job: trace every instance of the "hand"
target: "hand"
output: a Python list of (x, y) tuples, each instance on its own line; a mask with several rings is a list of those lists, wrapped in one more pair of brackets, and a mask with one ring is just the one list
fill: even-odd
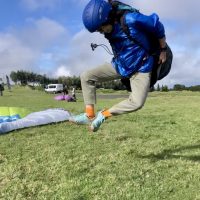
[(161, 64), (165, 62), (166, 60), (166, 51), (161, 51), (160, 54), (158, 64)]

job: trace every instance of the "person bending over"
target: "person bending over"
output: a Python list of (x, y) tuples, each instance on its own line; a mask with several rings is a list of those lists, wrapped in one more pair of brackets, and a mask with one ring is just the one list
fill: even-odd
[[(117, 10), (113, 3), (102, 0), (91, 0), (86, 6), (82, 14), (83, 23), (87, 30), (92, 33), (96, 31), (104, 35), (111, 45), (114, 56), (112, 60), (111, 64), (105, 64), (96, 68), (86, 71), (81, 74), (81, 82), (83, 95), (85, 106), (85, 113), (73, 116), (69, 120), (78, 124), (89, 124), (90, 129), (94, 132), (98, 130), (102, 123), (108, 118), (117, 115), (133, 112), (142, 108), (145, 102), (150, 86), (151, 73), (154, 61), (152, 56), (147, 52), (150, 48), (150, 42), (148, 38), (148, 34), (154, 34), (158, 41), (160, 47), (159, 58), (159, 63), (164, 63), (166, 60), (166, 40), (164, 26), (160, 21), (158, 15), (154, 13), (153, 15), (147, 16), (137, 11), (127, 12), (126, 5), (128, 9), (131, 6), (121, 3), (125, 6), (120, 12)], [(120, 102), (108, 109), (103, 109), (95, 115), (95, 110), (94, 106), (96, 103), (96, 88), (95, 86), (96, 82), (103, 82), (122, 78), (129, 78), (130, 80), (131, 92), (129, 98)], [(129, 35), (122, 29), (122, 20), (128, 29)], [(132, 38), (139, 42), (133, 42)]]

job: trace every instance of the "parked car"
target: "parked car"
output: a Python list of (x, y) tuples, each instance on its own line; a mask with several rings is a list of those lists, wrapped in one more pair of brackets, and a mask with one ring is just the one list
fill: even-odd
[(45, 88), (45, 92), (52, 93), (56, 93), (63, 92), (63, 84), (51, 84), (47, 85), (47, 87)]

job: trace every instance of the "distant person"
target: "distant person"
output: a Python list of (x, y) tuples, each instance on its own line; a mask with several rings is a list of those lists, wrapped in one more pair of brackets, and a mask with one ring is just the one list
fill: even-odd
[(75, 101), (76, 101), (76, 97), (75, 88), (73, 88), (72, 91), (72, 96)]
[[(105, 37), (109, 42), (112, 48), (114, 56), (112, 60), (112, 65), (108, 64), (100, 66), (94, 69), (88, 70), (81, 74), (81, 83), (85, 107), (85, 113), (71, 117), (70, 121), (79, 124), (89, 124), (92, 131), (97, 131), (103, 122), (108, 118), (117, 115), (134, 112), (142, 108), (146, 100), (150, 87), (151, 73), (153, 68), (154, 60), (153, 56), (149, 53), (150, 47), (150, 41), (149, 36), (153, 34), (158, 44), (158, 63), (166, 63), (167, 53), (169, 48), (166, 42), (165, 31), (163, 24), (159, 21), (159, 16), (155, 13), (149, 16), (143, 14), (130, 6), (117, 1), (94, 0), (90, 0), (84, 9), (82, 17), (83, 23), (88, 31), (92, 33), (97, 32), (104, 34)], [(128, 99), (122, 101), (108, 109), (102, 109), (96, 116), (94, 106), (96, 103), (96, 82), (103, 82), (123, 78), (128, 78), (130, 81), (131, 93)]]
[(8, 76), (6, 74), (7, 86), (9, 91), (11, 91), (11, 86), (10, 81)]
[(69, 95), (67, 94), (69, 93), (66, 85), (63, 85), (63, 93), (64, 97), (65, 95)]
[(0, 96), (3, 96), (4, 86), (3, 82), (0, 82)]

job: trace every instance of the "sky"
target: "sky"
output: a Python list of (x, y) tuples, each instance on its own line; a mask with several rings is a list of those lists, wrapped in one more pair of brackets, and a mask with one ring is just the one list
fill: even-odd
[[(12, 71), (23, 70), (52, 77), (80, 75), (83, 71), (111, 61), (112, 57), (104, 49), (99, 47), (93, 52), (90, 47), (90, 43), (104, 44), (109, 45), (105, 38), (100, 33), (89, 33), (84, 27), (82, 23), (82, 13), (85, 6), (89, 0), (0, 0), (0, 77), (5, 78)], [(127, 3), (138, 9), (144, 14), (149, 15), (155, 12), (159, 15), (161, 21), (165, 27), (167, 41), (173, 52), (174, 57), (171, 71), (169, 75), (159, 82), (160, 85), (167, 85), (171, 87), (175, 84), (182, 84), (187, 86), (200, 85), (200, 22), (199, 24), (200, 14), (199, 10), (200, 4), (200, 0), (122, 0), (122, 2)]]

